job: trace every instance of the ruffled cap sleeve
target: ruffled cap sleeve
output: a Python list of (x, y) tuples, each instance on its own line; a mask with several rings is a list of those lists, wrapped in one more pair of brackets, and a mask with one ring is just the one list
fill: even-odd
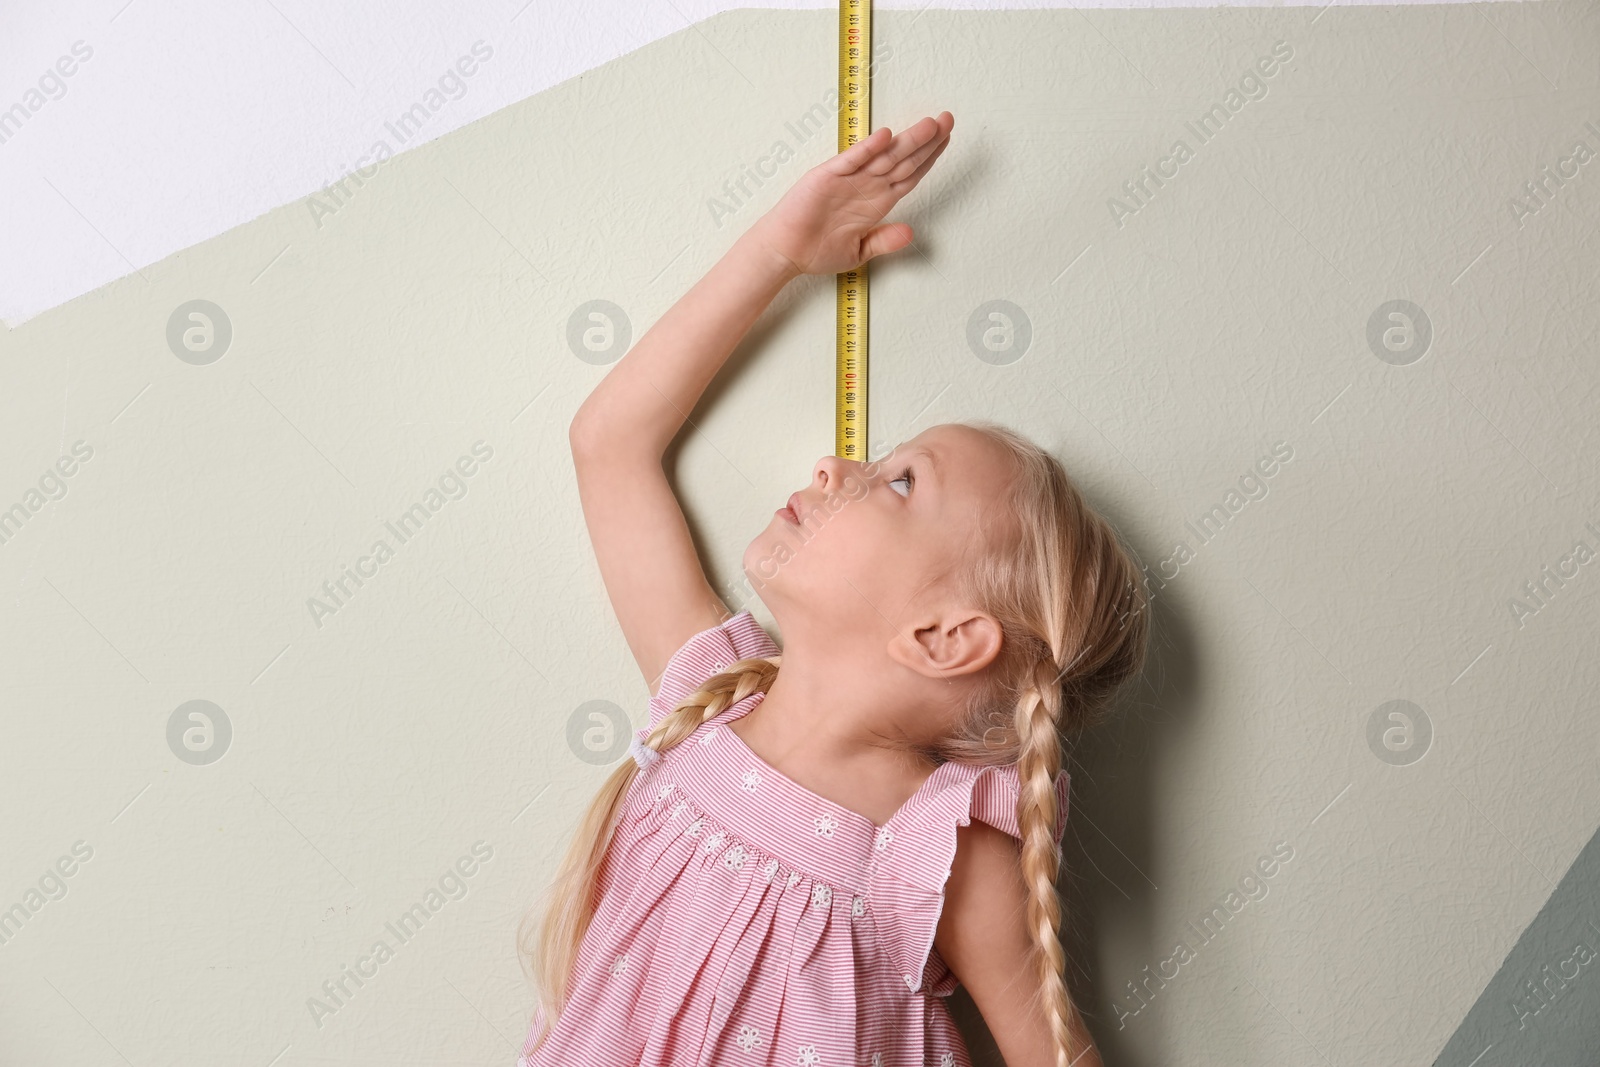
[(649, 726), (639, 734), (644, 737), (682, 699), (697, 689), (706, 679), (740, 659), (778, 655), (782, 651), (749, 611), (745, 610), (689, 638), (670, 658), (664, 670), (658, 693), (649, 699)]
[[(909, 991), (946, 996), (956, 984), (942, 963), (930, 957), (956, 849), (958, 827), (969, 825), (974, 818), (1021, 840), (1015, 809), (1020, 789), (1017, 768), (946, 764), (952, 772), (945, 785), (914, 810), (892, 820), (878, 831), (870, 877), (870, 898), (881, 943), (893, 959)], [(1064, 769), (1057, 774), (1055, 841), (1061, 844), (1068, 815), (1070, 776)]]

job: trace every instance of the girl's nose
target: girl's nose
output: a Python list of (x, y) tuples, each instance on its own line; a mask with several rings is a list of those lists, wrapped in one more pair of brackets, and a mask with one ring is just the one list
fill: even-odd
[(842, 484), (851, 461), (832, 455), (828, 455), (821, 458), (817, 463), (814, 470), (814, 476), (819, 488), (823, 490), (838, 489)]

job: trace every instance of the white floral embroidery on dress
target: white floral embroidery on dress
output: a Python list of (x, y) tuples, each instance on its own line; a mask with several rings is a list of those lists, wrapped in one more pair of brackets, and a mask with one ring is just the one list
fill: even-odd
[(696, 818), (686, 829), (686, 833), (690, 836), (698, 837), (704, 823), (704, 818)]
[(735, 1040), (737, 1044), (747, 1052), (756, 1048), (761, 1043), (761, 1035), (757, 1029), (748, 1025), (742, 1025)]
[(952, 1052), (946, 1051), (940, 1056), (940, 1067), (955, 1067), (955, 1058)]
[(874, 1052), (872, 1056), (872, 1063), (871, 1067), (883, 1067), (883, 1058), (881, 1052)]
[(708, 854), (714, 851), (720, 846), (727, 836), (725, 832), (721, 831), (716, 831), (707, 837), (702, 847), (704, 852)]
[(916, 988), (916, 983), (912, 976), (907, 974), (903, 975), (903, 979), (909, 990), (914, 992)]
[(799, 882), (800, 878), (798, 872), (791, 871), (788, 876), (787, 883), (788, 887), (792, 888)]
[(670, 811), (671, 818), (675, 821), (685, 812), (689, 810), (689, 806), (683, 801), (678, 801)]
[(775, 859), (769, 859), (762, 869), (767, 881), (770, 882), (778, 869), (779, 865)]
[(862, 896), (856, 894), (852, 901), (852, 918), (858, 918), (864, 914), (865, 910), (864, 900)]
[(820, 1062), (820, 1056), (817, 1052), (814, 1046), (800, 1046), (798, 1050), (797, 1059), (796, 1063), (805, 1067), (813, 1067)]
[(657, 800), (664, 800), (675, 788), (674, 784), (670, 783), (664, 783), (658, 791)]
[(831, 838), (834, 830), (838, 825), (829, 815), (825, 814), (814, 820), (815, 831), (818, 835)]
[(757, 789), (761, 782), (761, 777), (756, 770), (752, 769), (745, 772), (742, 776), (741, 785), (747, 792), (754, 793)]
[(877, 851), (882, 851), (893, 838), (893, 834), (887, 825), (879, 828), (875, 837), (874, 846)]
[(746, 852), (742, 845), (734, 845), (724, 853), (722, 859), (724, 864), (732, 870), (741, 870), (746, 857)]
[(813, 886), (812, 895), (812, 904), (817, 907), (824, 908), (830, 906), (832, 892), (830, 887), (820, 884)]
[(627, 967), (629, 961), (626, 952), (617, 956), (610, 968), (612, 976), (622, 975)]
[(702, 745), (710, 745), (716, 738), (720, 725), (713, 724), (700, 739), (699, 743)]

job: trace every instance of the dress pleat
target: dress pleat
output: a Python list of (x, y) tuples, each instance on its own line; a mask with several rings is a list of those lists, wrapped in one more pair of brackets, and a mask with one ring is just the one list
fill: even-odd
[(755, 903), (742, 917), (726, 961), (718, 974), (708, 1029), (707, 1043), (696, 1063), (708, 1063), (716, 1051), (718, 1043), (724, 1041), (733, 1013), (748, 1001), (748, 980), (767, 944), (776, 907), (762, 907), (777, 890), (758, 877), (750, 881), (751, 889), (744, 898)]

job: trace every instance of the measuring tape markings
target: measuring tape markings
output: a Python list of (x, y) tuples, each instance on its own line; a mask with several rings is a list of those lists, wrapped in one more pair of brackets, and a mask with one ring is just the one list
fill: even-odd
[[(868, 286), (867, 263), (836, 276), (836, 389), (835, 454), (842, 458), (864, 460), (867, 449), (868, 377)], [(871, 51), (871, 23), (870, 0), (840, 0), (838, 75), (840, 106), (838, 125), (838, 151), (842, 152), (870, 133), (870, 83), (868, 58)]]

